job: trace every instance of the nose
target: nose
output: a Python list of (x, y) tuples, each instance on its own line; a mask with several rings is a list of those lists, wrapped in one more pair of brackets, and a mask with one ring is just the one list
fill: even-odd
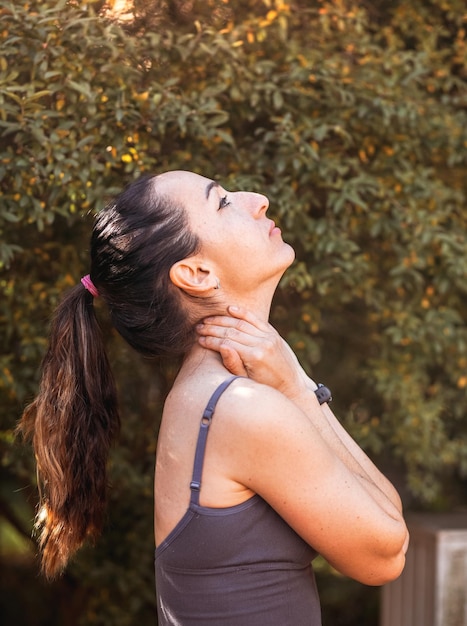
[(244, 206), (256, 219), (264, 215), (268, 209), (269, 205), (269, 199), (264, 195), (259, 193), (253, 192), (237, 192), (243, 196)]
[(258, 193), (254, 193), (257, 197), (260, 208), (259, 210), (261, 214), (265, 214), (267, 211), (269, 207), (269, 200), (265, 195)]

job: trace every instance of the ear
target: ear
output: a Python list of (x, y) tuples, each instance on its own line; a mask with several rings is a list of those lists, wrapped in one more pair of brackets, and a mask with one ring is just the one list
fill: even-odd
[(212, 294), (212, 290), (217, 288), (218, 282), (217, 278), (212, 270), (208, 268), (205, 264), (200, 263), (200, 260), (195, 257), (190, 257), (174, 264), (171, 268), (169, 274), (171, 280), (174, 285), (185, 291), (188, 295), (200, 297), (205, 297)]

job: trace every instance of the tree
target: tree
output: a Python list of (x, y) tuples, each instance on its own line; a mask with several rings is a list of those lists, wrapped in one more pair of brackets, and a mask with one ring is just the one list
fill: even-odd
[[(307, 370), (333, 388), (335, 408), (358, 441), (392, 474), (403, 490), (407, 506), (447, 509), (462, 502), (467, 468), (465, 406), (467, 392), (466, 271), (466, 149), (467, 143), (465, 18), (460, 0), (413, 0), (393, 3), (344, 0), (284, 3), (279, 1), (135, 2), (134, 19), (115, 23), (102, 2), (3, 1), (0, 7), (0, 192), (1, 330), (4, 348), (0, 357), (3, 475), (8, 489), (27, 489), (28, 498), (1, 497), (2, 514), (11, 539), (29, 535), (34, 505), (34, 473), (30, 454), (15, 442), (13, 432), (22, 408), (35, 392), (50, 313), (64, 290), (88, 271), (87, 248), (92, 216), (121, 186), (143, 172), (188, 168), (221, 180), (226, 187), (264, 191), (271, 199), (270, 211), (297, 252), (297, 262), (284, 279), (273, 310), (273, 321), (294, 347)], [(152, 466), (161, 402), (175, 371), (144, 363), (129, 351), (107, 325), (105, 308), (99, 308), (120, 387), (124, 420), (122, 438), (112, 457), (113, 494), (107, 531), (94, 550), (85, 550), (71, 567), (65, 584), (82, 589), (81, 624), (151, 623), (153, 613), (152, 546)]]

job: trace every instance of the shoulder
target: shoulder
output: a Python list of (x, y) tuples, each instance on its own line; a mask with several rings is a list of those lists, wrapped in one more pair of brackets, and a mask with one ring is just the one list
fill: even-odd
[[(264, 497), (270, 502), (275, 499), (274, 491), (278, 484), (275, 475), (278, 470), (282, 473), (283, 486), (285, 487), (289, 478), (298, 471), (303, 480), (321, 482), (324, 476), (335, 462), (335, 458), (310, 419), (290, 400), (274, 388), (243, 378), (235, 381), (224, 393), (220, 401), (215, 421), (221, 438), (228, 446), (235, 471), (236, 480)], [(321, 419), (318, 413), (315, 418)]]
[(240, 377), (235, 379), (223, 393), (219, 401), (219, 411), (231, 424), (246, 429), (251, 428), (252, 433), (263, 425), (272, 426), (275, 422), (279, 426), (289, 419), (308, 422), (306, 415), (290, 400), (280, 392), (273, 388), (245, 377)]
[(286, 431), (290, 432), (293, 440), (301, 430), (314, 431), (311, 421), (292, 401), (279, 391), (274, 388), (245, 377), (239, 377), (232, 382), (219, 399), (216, 411), (216, 421), (227, 426), (231, 437), (237, 436), (243, 437), (244, 445), (250, 442), (254, 445), (258, 441), (263, 444)]

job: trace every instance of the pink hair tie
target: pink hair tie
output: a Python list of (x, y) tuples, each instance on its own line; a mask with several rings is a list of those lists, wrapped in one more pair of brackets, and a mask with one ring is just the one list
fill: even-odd
[(99, 293), (92, 281), (89, 274), (87, 275), (86, 275), (81, 278), (81, 282), (87, 291), (94, 297), (99, 297)]

